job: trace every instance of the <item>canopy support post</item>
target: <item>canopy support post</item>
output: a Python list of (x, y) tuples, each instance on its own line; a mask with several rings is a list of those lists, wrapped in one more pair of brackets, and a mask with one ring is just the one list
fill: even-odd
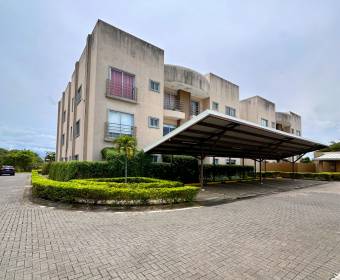
[(200, 157), (200, 185), (202, 190), (204, 190), (204, 166), (203, 161), (205, 157), (203, 154), (203, 152)]
[(216, 167), (215, 160), (215, 155), (213, 158), (213, 182), (215, 182), (215, 165)]
[(292, 159), (292, 179), (295, 179), (295, 161), (293, 156)]
[(263, 184), (262, 173), (262, 159), (259, 160), (260, 168), (260, 175), (259, 173), (260, 177), (259, 175), (260, 179), (260, 184), (262, 185)]
[(254, 161), (254, 177), (256, 181), (257, 175), (256, 172), (257, 174), (256, 160), (255, 158)]
[(245, 176), (244, 163), (244, 158), (242, 158), (242, 168), (243, 166), (242, 171), (242, 180), (244, 180)]

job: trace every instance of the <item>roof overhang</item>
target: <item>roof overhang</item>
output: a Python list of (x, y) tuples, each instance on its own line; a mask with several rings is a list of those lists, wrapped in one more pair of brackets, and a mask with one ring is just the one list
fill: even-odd
[(281, 159), (321, 149), (326, 147), (326, 145), (284, 132), (274, 129), (263, 127), (253, 123), (210, 110), (206, 110), (152, 144), (144, 148), (145, 153), (158, 154), (189, 155), (194, 156), (212, 156), (242, 158), (261, 159)]
[(330, 152), (328, 152), (318, 157), (314, 158), (314, 160), (319, 161), (340, 161), (340, 152), (336, 152), (332, 153)]

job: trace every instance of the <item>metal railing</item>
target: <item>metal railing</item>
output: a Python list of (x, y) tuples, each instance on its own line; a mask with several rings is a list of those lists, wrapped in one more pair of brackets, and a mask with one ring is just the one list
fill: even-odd
[(123, 87), (121, 89), (119, 92), (114, 90), (114, 84), (112, 80), (108, 79), (106, 81), (106, 96), (112, 98), (122, 98), (130, 100), (137, 101), (137, 89), (138, 88), (134, 87), (131, 89), (127, 89)]
[(183, 102), (177, 99), (173, 100), (164, 100), (164, 104), (163, 108), (167, 110), (170, 110), (184, 112), (184, 107)]
[(136, 127), (127, 125), (114, 123), (106, 122), (105, 125), (105, 139), (113, 139), (121, 135), (125, 135), (136, 136)]
[(198, 108), (194, 108), (192, 106), (190, 110), (191, 116), (196, 116), (200, 114), (200, 109)]

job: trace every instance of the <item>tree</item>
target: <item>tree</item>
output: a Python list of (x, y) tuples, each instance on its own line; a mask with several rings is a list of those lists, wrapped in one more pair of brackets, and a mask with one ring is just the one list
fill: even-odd
[(330, 146), (319, 151), (326, 152), (340, 151), (340, 142), (338, 142), (332, 141)]
[(121, 135), (114, 140), (113, 143), (118, 152), (124, 155), (125, 163), (125, 182), (127, 182), (127, 176), (128, 160), (132, 159), (134, 156), (137, 150), (137, 142), (136, 138), (128, 135)]
[(51, 162), (55, 161), (56, 155), (56, 153), (54, 152), (46, 152), (46, 154), (45, 159), (44, 157), (45, 162)]
[(303, 158), (302, 158), (300, 162), (303, 163), (310, 163), (311, 161), (309, 157), (305, 157)]
[(30, 171), (34, 168), (40, 167), (42, 163), (42, 159), (34, 152), (29, 150), (10, 150), (6, 152), (2, 149), (1, 154), (2, 155), (0, 160), (1, 164), (14, 166), (17, 170), (24, 171)]

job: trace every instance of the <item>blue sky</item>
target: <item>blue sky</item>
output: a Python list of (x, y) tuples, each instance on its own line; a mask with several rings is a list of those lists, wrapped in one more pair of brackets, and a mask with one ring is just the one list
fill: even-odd
[(91, 32), (98, 18), (154, 44), (164, 49), (166, 63), (183, 65), (203, 73), (212, 72), (240, 85), (240, 98), (244, 98), (254, 95), (260, 95), (276, 103), (277, 110), (283, 111), (290, 110), (301, 114), (303, 122), (303, 136), (327, 143), (340, 140), (340, 16), (340, 1), (333, 0), (266, 1), (127, 1), (10, 1), (0, 0), (0, 23), (2, 27), (0, 50), (0, 147), (11, 148), (28, 148), (41, 152), (55, 149), (57, 102), (70, 78), (75, 62), (79, 57), (84, 47), (87, 34)]

